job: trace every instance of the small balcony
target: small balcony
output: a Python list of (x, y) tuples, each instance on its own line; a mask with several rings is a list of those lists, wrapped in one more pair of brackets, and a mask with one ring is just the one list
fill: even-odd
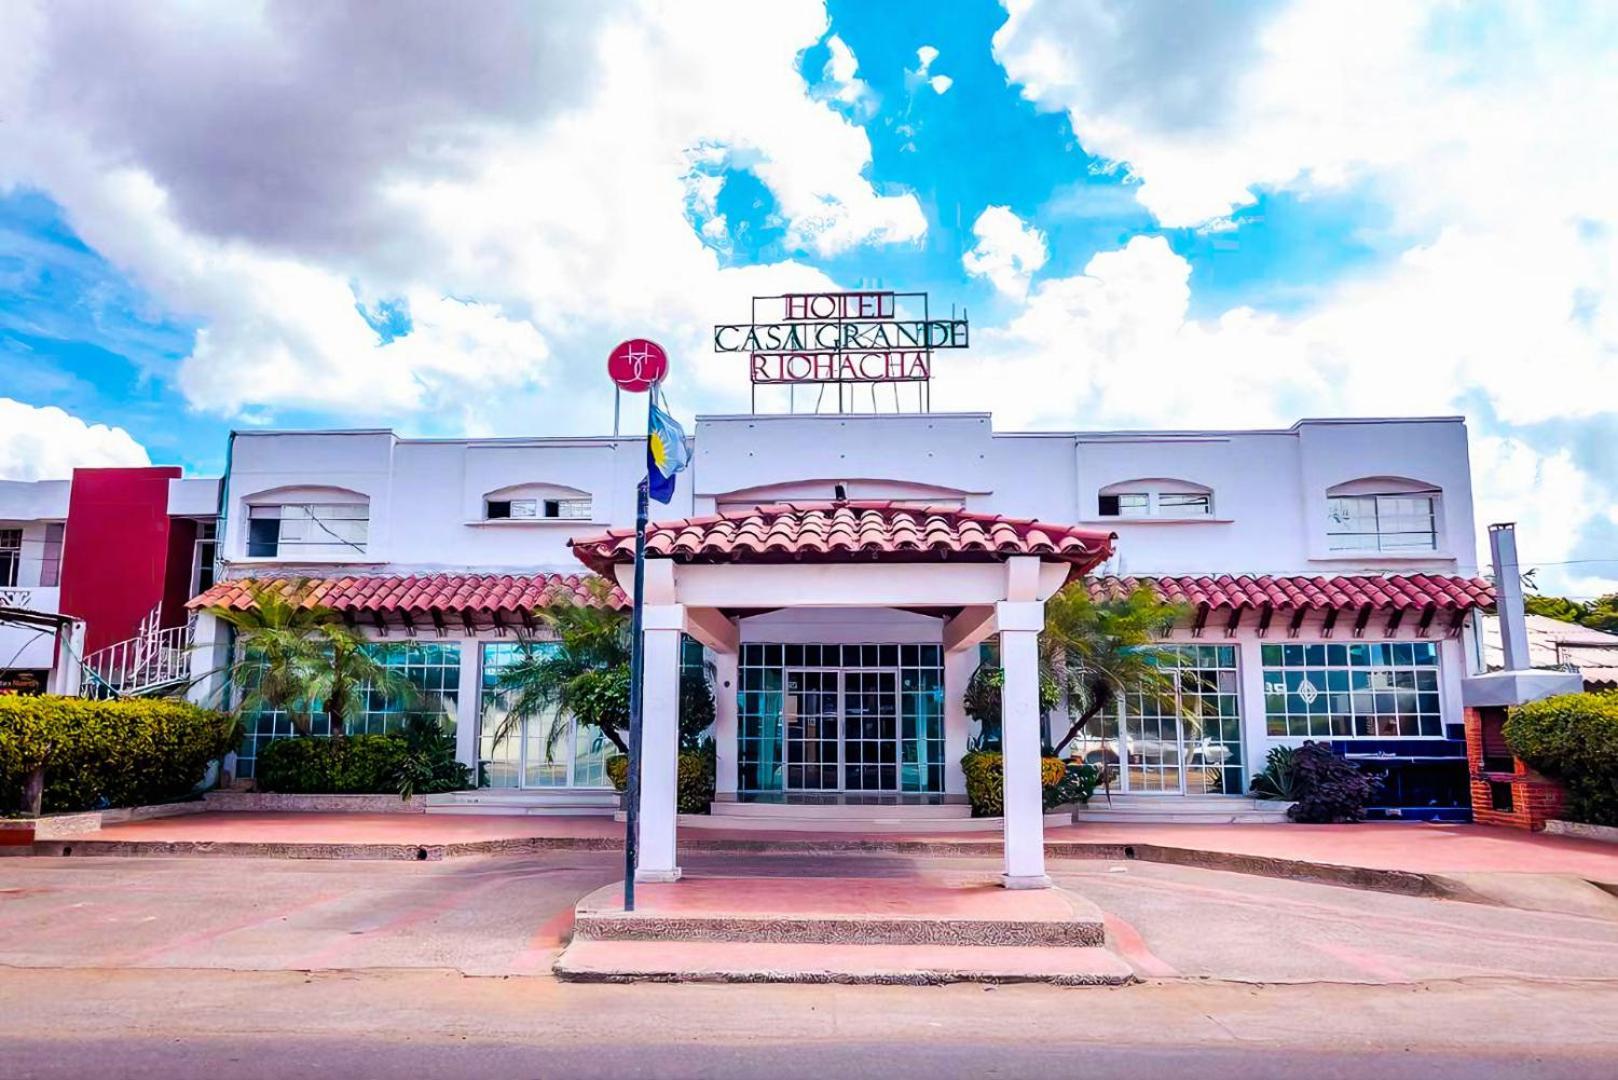
[(59, 587), (32, 587), (0, 586), (0, 608), (11, 608), (50, 614), (59, 613), (60, 593)]

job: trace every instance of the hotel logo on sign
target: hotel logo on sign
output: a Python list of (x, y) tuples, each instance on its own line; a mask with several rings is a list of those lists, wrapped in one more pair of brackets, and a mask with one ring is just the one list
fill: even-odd
[(879, 383), (926, 382), (931, 378), (933, 350), (968, 348), (969, 330), (966, 317), (932, 318), (926, 293), (844, 292), (754, 297), (752, 322), (714, 326), (715, 352), (749, 354), (751, 381), (756, 384)]

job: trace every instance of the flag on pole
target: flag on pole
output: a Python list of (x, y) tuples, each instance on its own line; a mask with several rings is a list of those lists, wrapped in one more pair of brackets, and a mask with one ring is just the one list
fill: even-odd
[(649, 497), (667, 505), (672, 499), (676, 487), (675, 476), (689, 464), (690, 455), (683, 428), (667, 411), (660, 389), (654, 385), (650, 391), (650, 405), (647, 458)]

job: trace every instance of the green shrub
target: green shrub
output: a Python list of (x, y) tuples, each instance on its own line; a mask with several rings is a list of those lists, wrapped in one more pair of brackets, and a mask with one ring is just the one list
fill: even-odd
[[(962, 758), (968, 797), (975, 817), (994, 817), (1003, 815), (1003, 760), (1000, 751), (972, 751)], [(1095, 769), (1087, 765), (1073, 765), (1053, 757), (1041, 758), (1042, 800), (1045, 810), (1074, 801), (1087, 801), (1099, 777)]]
[(1363, 820), (1366, 808), (1381, 786), (1381, 780), (1363, 772), (1358, 765), (1334, 753), (1328, 744), (1307, 740), (1294, 750), (1290, 758), (1291, 782), (1295, 801), (1286, 812), (1293, 822), (1319, 824), (1354, 823)]
[(1562, 782), (1568, 798), (1564, 812), (1569, 819), (1593, 824), (1618, 825), (1618, 692), (1558, 695), (1515, 708), (1504, 726), (1504, 736), (1513, 753), (1533, 769)]
[(205, 776), (209, 764), (236, 747), (239, 729), (235, 718), (183, 702), (163, 699), (94, 700), (54, 696), (0, 696), (0, 804), (12, 805), (31, 770), (45, 766), (44, 812), (63, 812), (153, 804), (188, 795)]
[(1284, 746), (1274, 746), (1268, 752), (1264, 769), (1251, 778), (1249, 794), (1255, 798), (1265, 800), (1296, 801), (1296, 789), (1295, 748)]
[[(678, 812), (682, 814), (708, 814), (715, 790), (716, 764), (713, 754), (703, 751), (685, 751), (678, 755)], [(606, 763), (606, 774), (616, 790), (622, 792), (627, 789), (628, 758), (620, 753), (609, 758)]]

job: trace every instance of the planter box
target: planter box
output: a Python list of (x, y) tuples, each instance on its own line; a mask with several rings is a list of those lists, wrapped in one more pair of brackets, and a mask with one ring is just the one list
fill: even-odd
[(208, 809), (202, 800), (194, 800), (186, 802), (48, 815), (40, 817), (36, 823), (36, 840), (68, 839), (95, 832), (107, 826), (129, 822), (200, 813)]
[(18, 819), (0, 819), (0, 855), (15, 854), (30, 854), (36, 837), (37, 819), (25, 818)]
[(428, 799), (424, 796), (417, 796), (407, 801), (400, 796), (391, 794), (293, 794), (235, 791), (215, 791), (205, 795), (205, 808), (210, 811), (239, 812), (340, 812), (417, 814), (426, 812)]
[(1573, 822), (1556, 819), (1551, 819), (1545, 823), (1544, 833), (1554, 835), (1558, 835), (1618, 844), (1618, 827)]

